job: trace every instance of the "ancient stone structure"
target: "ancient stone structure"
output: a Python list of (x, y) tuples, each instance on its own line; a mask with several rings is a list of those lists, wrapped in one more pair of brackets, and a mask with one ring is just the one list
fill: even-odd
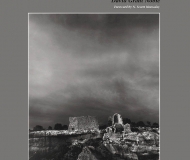
[[(107, 127), (105, 131), (107, 132), (105, 134), (104, 132), (103, 140), (105, 141), (118, 143), (122, 142), (121, 141), (122, 138), (124, 142), (124, 140), (128, 134), (132, 133), (131, 128), (129, 123), (128, 125), (128, 123), (124, 125), (123, 122), (121, 115), (117, 113), (115, 113), (112, 117), (112, 126)], [(135, 141), (136, 143), (136, 138)]]
[(130, 123), (129, 125), (128, 123), (124, 125), (124, 133), (126, 134), (127, 133), (131, 133), (132, 131), (131, 130)]
[(91, 116), (83, 116), (79, 117), (69, 117), (69, 123), (70, 121), (68, 129), (70, 131), (74, 131), (79, 130), (77, 131), (92, 130), (99, 130), (99, 127), (98, 122), (95, 117)]
[(114, 129), (114, 133), (119, 133), (117, 132), (122, 133), (124, 130), (124, 126), (122, 124), (116, 123), (115, 123), (113, 127)]
[(116, 124), (117, 123), (123, 125), (123, 121), (121, 115), (117, 113), (115, 113), (112, 118), (112, 125)]

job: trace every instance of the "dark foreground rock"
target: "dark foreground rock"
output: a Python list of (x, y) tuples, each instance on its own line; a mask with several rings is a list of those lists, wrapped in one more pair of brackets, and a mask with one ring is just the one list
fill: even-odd
[(124, 136), (120, 136), (115, 133), (113, 136), (101, 138), (92, 138), (93, 136), (86, 135), (80, 136), (79, 135), (68, 138), (69, 137), (51, 137), (31, 138), (30, 141), (29, 154), (30, 160), (159, 160), (159, 151), (157, 135), (154, 133), (144, 132), (146, 133), (132, 133), (128, 133), (128, 134)]

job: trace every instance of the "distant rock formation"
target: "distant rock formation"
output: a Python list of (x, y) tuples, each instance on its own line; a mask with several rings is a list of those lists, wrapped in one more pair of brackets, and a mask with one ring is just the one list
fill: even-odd
[(98, 122), (96, 118), (92, 116), (83, 116), (79, 117), (69, 117), (69, 123), (70, 121), (68, 129), (71, 133), (73, 131), (88, 130), (99, 130), (99, 127)]

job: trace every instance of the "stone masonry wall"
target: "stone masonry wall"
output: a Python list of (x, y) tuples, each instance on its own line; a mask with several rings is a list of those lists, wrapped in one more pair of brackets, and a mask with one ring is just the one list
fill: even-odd
[(95, 117), (91, 116), (84, 116), (80, 117), (71, 117), (69, 118), (69, 122), (70, 122), (68, 130), (70, 131), (79, 130), (91, 130), (91, 129), (95, 130), (99, 130), (99, 127), (98, 122)]

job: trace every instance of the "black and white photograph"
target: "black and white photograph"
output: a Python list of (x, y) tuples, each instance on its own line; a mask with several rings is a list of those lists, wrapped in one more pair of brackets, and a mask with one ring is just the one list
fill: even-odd
[(29, 93), (28, 111), (29, 109), (28, 117), (29, 121), (28, 126), (28, 156), (29, 160), (160, 160), (160, 13), (147, 13), (103, 14), (87, 13), (83, 14), (71, 13), (53, 13), (28, 13), (28, 87)]

